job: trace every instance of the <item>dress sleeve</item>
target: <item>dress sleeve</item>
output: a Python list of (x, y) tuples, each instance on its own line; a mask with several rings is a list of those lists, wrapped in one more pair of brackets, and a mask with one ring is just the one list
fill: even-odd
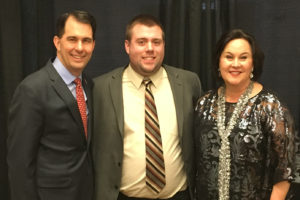
[(195, 111), (198, 115), (202, 113), (205, 107), (208, 102), (208, 100), (212, 98), (213, 92), (212, 90), (211, 90), (207, 92), (202, 96), (198, 99), (195, 107)]
[(274, 170), (273, 179), (273, 184), (283, 181), (290, 181), (290, 182), (294, 180), (295, 166), (295, 130), (294, 121), (292, 116), (287, 107), (283, 105), (276, 97), (272, 96), (265, 105), (266, 117), (266, 129), (269, 134), (271, 142), (271, 164)]

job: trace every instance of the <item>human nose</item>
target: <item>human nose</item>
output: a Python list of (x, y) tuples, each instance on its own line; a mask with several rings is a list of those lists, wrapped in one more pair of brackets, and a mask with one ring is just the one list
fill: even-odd
[(231, 64), (235, 67), (239, 67), (240, 65), (239, 59), (237, 58), (236, 57), (233, 61), (233, 64)]
[(147, 50), (149, 51), (153, 50), (152, 42), (148, 42), (147, 45)]
[(76, 45), (76, 50), (81, 51), (82, 49), (82, 42), (80, 41), (78, 41)]

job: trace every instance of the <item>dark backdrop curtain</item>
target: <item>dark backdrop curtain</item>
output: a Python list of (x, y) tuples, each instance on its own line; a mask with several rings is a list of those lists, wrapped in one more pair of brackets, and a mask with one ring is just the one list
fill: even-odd
[[(13, 59), (21, 56), (21, 30), (20, 13), (20, 9), (18, 1), (4, 1), (0, 7), (0, 194), (1, 198), (5, 199), (9, 199), (8, 192), (7, 172), (6, 157), (6, 124), (7, 108), (11, 93), (10, 91), (14, 89), (16, 84), (21, 80), (20, 76), (22, 72), (18, 68), (22, 62), (18, 59)], [(13, 13), (10, 11), (14, 11)]]
[(165, 0), (161, 2), (160, 11), (160, 17), (165, 28), (166, 36), (166, 45), (165, 62), (169, 64), (190, 70), (196, 72), (199, 76), (205, 90), (215, 87), (215, 83), (212, 79), (211, 74), (211, 56), (216, 39), (225, 27), (221, 21), (220, 14), (220, 2), (213, 0), (193, 0), (179, 1)]
[(55, 20), (60, 13), (73, 9), (83, 9), (92, 13), (96, 18), (98, 26), (96, 36), (96, 48), (86, 71), (93, 77), (97, 76), (129, 62), (124, 49), (124, 35), (126, 23), (134, 16), (141, 13), (148, 13), (158, 17), (164, 26), (166, 34), (166, 46), (165, 63), (194, 71), (199, 75), (205, 90), (216, 88), (215, 82), (211, 77), (212, 52), (216, 41), (223, 32), (232, 28), (242, 28), (251, 33), (255, 36), (266, 55), (264, 71), (261, 81), (265, 86), (275, 90), (288, 105), (294, 116), (298, 127), (300, 121), (299, 86), (300, 80), (298, 67), (300, 60), (299, 26), (300, 22), (300, 1), (296, 0), (285, 1), (281, 0), (266, 1), (256, 0), (156, 0), (116, 0), (112, 1), (100, 0), (63, 0), (2, 0), (0, 8), (0, 151), (0, 198), (9, 200), (8, 189), (6, 155), (6, 139), (7, 129), (6, 125), (8, 104), (16, 86), (24, 77), (42, 67), (50, 57), (56, 55), (52, 42), (54, 32)]
[(49, 57), (54, 55), (54, 49), (52, 44), (52, 40), (54, 28), (53, 17), (53, 2), (50, 0), (45, 0), (41, 1), (37, 0), (2, 0), (0, 8), (0, 60), (0, 110), (0, 179), (0, 195), (1, 199), (9, 199), (7, 175), (6, 152), (6, 144), (7, 128), (6, 124), (7, 118), (8, 106), (14, 90), (19, 82), (26, 76), (39, 68)]
[(169, 64), (196, 72), (200, 78), (205, 91), (211, 89), (216, 88), (216, 82), (213, 80), (211, 67), (212, 65), (212, 55), (214, 51), (216, 41), (220, 36), (223, 33), (233, 27), (235, 12), (235, 8), (236, 4), (234, 0), (188, 0), (182, 1), (166, 0), (162, 0), (160, 6), (160, 18), (165, 28), (166, 36), (166, 45), (165, 62)]

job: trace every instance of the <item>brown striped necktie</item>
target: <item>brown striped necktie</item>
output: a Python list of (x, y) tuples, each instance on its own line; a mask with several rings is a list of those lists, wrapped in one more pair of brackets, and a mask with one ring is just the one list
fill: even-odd
[(148, 79), (143, 81), (146, 89), (145, 94), (145, 125), (146, 159), (146, 184), (150, 190), (156, 193), (160, 192), (166, 184), (165, 175), (165, 167), (163, 154), (162, 141), (161, 137), (159, 123), (155, 103), (153, 95), (150, 87), (152, 84), (151, 80)]
[(82, 83), (81, 85), (81, 80), (80, 78), (76, 78), (74, 81), (74, 82), (76, 85), (76, 98), (78, 106), (83, 123), (85, 135), (87, 138), (87, 119), (86, 108), (86, 104), (83, 92)]

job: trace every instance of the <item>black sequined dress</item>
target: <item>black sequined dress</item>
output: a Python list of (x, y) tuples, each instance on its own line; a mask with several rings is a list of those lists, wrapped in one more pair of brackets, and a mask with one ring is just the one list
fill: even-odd
[[(238, 120), (229, 137), (231, 154), (230, 200), (258, 200), (269, 199), (274, 184), (281, 181), (288, 180), (293, 181), (294, 144), (294, 137), (295, 133), (294, 124), (291, 114), (287, 109), (272, 92), (263, 89), (259, 94), (249, 99), (246, 107), (239, 116)], [(218, 96), (216, 91), (209, 91), (202, 97), (198, 101), (195, 111), (195, 128), (196, 164), (197, 173), (196, 182), (197, 200), (218, 200), (218, 177), (219, 149), (221, 145), (221, 140), (218, 134), (217, 125), (217, 100)], [(226, 124), (233, 111), (235, 103), (226, 103)]]

